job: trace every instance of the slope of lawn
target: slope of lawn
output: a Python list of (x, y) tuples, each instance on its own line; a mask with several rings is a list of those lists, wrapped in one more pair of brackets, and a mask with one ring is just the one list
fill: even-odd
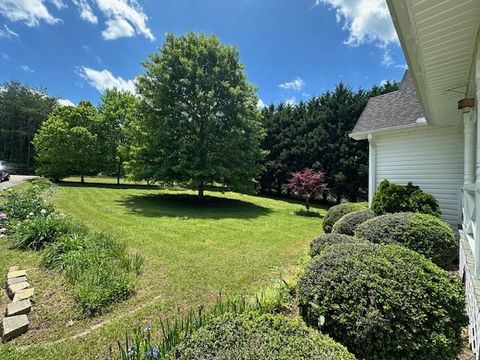
[[(78, 319), (68, 287), (64, 285), (60, 275), (45, 271), (39, 264), (40, 254), (9, 250), (6, 240), (0, 240), (0, 267), (4, 269), (13, 264), (24, 266), (32, 275), (32, 282), (37, 288), (37, 306), (32, 317), (32, 331), (12, 342), (0, 345), (0, 359), (30, 358), (67, 359), (103, 358), (110, 344), (122, 339), (126, 330), (147, 324), (157, 325), (160, 318), (165, 319), (177, 312), (213, 302), (221, 294), (252, 293), (278, 275), (282, 268), (298, 263), (307, 250), (310, 242), (321, 230), (321, 219), (297, 216), (292, 213), (302, 206), (292, 202), (233, 193), (207, 192), (210, 197), (205, 205), (198, 205), (191, 192), (183, 190), (164, 190), (154, 187), (127, 185), (119, 187), (112, 184), (85, 184), (66, 183), (59, 187), (55, 196), (56, 206), (93, 229), (111, 234), (116, 239), (127, 243), (131, 251), (140, 253), (145, 259), (143, 274), (138, 277), (136, 294), (130, 299), (114, 307), (108, 313), (93, 319)], [(74, 337), (86, 331), (91, 331), (86, 335)]]

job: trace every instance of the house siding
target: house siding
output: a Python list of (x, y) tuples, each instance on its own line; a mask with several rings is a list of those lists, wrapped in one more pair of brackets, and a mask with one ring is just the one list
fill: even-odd
[(385, 179), (398, 184), (406, 184), (410, 181), (419, 186), (425, 191), (436, 196), (439, 202), (443, 218), (453, 227), (457, 230), (461, 222), (461, 211), (460, 190), (463, 184), (463, 164), (464, 150), (462, 129), (457, 127), (444, 127), (440, 128), (420, 127), (412, 130), (400, 133), (391, 133), (375, 134), (374, 139), (376, 151), (375, 162), (375, 182), (376, 186)]

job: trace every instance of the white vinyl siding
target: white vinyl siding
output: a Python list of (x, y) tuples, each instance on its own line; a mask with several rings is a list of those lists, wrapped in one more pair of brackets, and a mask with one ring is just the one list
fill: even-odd
[(460, 190), (463, 184), (463, 162), (464, 150), (462, 129), (455, 127), (433, 128), (429, 127), (419, 128), (410, 131), (401, 133), (386, 133), (374, 135), (374, 140), (376, 147), (375, 182), (377, 186), (384, 179), (399, 184), (406, 184), (410, 182), (421, 187), (423, 190), (436, 196), (439, 202), (443, 218), (456, 228), (461, 224), (460, 195)]

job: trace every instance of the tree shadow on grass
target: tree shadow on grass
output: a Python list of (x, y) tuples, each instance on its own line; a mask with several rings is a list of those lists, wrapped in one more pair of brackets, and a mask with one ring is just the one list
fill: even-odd
[(93, 188), (116, 189), (134, 189), (157, 190), (161, 188), (159, 185), (153, 184), (155, 185), (139, 184), (122, 184), (118, 185), (113, 183), (101, 183), (87, 182), (83, 183), (71, 181), (61, 181), (56, 184), (62, 187), (76, 187)]
[(183, 194), (151, 194), (149, 195), (131, 195), (124, 199), (117, 201), (134, 213), (146, 217), (172, 217), (184, 219), (225, 219), (229, 218), (244, 219), (252, 219), (270, 214), (272, 210), (246, 201), (213, 196), (206, 196), (204, 202), (200, 203), (198, 199), (195, 195)]

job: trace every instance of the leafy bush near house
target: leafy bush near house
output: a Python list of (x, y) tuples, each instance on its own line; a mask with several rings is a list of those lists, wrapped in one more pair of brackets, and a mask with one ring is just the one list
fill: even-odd
[(406, 185), (400, 185), (391, 183), (387, 180), (383, 180), (378, 187), (374, 194), (371, 209), (378, 215), (389, 213), (406, 212), (418, 212), (438, 216), (440, 215), (439, 204), (437, 200), (433, 195), (423, 192), (418, 186), (414, 186), (411, 182)]
[(65, 234), (84, 231), (81, 226), (80, 226), (64, 215), (56, 213), (52, 213), (45, 216), (35, 216), (24, 220), (15, 224), (13, 227), (10, 238), (13, 246), (20, 249), (27, 250), (42, 250), (47, 244), (55, 242), (58, 238)]
[(332, 232), (335, 233), (348, 235), (353, 236), (357, 227), (364, 222), (375, 217), (375, 213), (369, 209), (362, 209), (364, 210), (359, 210), (345, 215), (336, 222), (333, 227)]
[(309, 328), (297, 320), (290, 319), (284, 316), (268, 314), (258, 316), (257, 314), (248, 313), (236, 316), (226, 315), (218, 318), (184, 339), (166, 358), (171, 359), (195, 360), (206, 359), (304, 359), (353, 360), (354, 358), (345, 348), (328, 337)]
[(310, 256), (313, 257), (320, 254), (326, 247), (337, 244), (343, 242), (358, 242), (359, 240), (353, 237), (343, 234), (331, 233), (329, 234), (324, 234), (319, 236), (312, 241), (310, 245)]
[(397, 213), (383, 215), (369, 220), (358, 226), (354, 236), (375, 243), (398, 243), (403, 245), (424, 255), (438, 265), (442, 267), (450, 265), (457, 253), (457, 242), (453, 231), (446, 222), (432, 215), (417, 213)]
[(422, 359), (451, 360), (456, 359), (462, 348), (461, 330), (468, 321), (464, 312), (465, 302), (461, 283), (458, 278), (441, 269), (423, 256), (416, 252), (396, 244), (380, 245), (366, 242), (354, 243), (348, 242), (331, 246), (319, 256), (315, 257), (304, 275), (299, 281), (298, 298), (301, 313), (307, 323), (316, 327), (344, 345), (359, 358), (380, 360), (397, 359)]
[(323, 224), (323, 228), (326, 233), (330, 233), (335, 223), (341, 218), (345, 215), (352, 212), (368, 208), (368, 203), (344, 203), (331, 207), (327, 213), (324, 219)]

